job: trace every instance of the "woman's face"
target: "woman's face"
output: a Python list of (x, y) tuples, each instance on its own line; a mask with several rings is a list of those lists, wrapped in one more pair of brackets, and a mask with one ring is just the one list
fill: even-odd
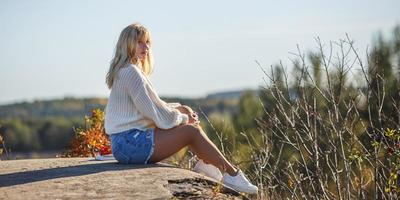
[(137, 45), (136, 52), (136, 54), (139, 60), (144, 60), (146, 57), (148, 53), (149, 49), (150, 42), (147, 40), (140, 40)]

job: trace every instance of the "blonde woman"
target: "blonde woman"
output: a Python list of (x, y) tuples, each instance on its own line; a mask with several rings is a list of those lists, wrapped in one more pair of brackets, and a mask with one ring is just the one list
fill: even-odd
[(110, 137), (113, 155), (120, 163), (131, 164), (145, 164), (158, 162), (172, 155), (187, 146), (202, 160), (215, 166), (223, 172), (223, 183), (241, 192), (252, 193), (257, 193), (258, 188), (250, 183), (241, 170), (237, 169), (229, 163), (200, 127), (197, 114), (189, 107), (174, 103), (167, 103), (160, 99), (148, 77), (152, 71), (152, 58), (150, 33), (143, 25), (136, 23), (125, 27), (120, 34), (115, 51), (115, 55), (111, 62), (106, 78), (106, 83), (111, 90), (105, 112), (105, 126), (106, 132)]

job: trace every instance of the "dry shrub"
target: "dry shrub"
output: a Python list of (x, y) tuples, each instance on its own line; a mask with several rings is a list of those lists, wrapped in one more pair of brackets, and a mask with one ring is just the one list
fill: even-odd
[(99, 109), (93, 109), (90, 117), (85, 116), (85, 129), (81, 128), (74, 128), (75, 136), (71, 141), (69, 149), (65, 151), (62, 155), (62, 157), (85, 157), (94, 156), (98, 154), (104, 155), (111, 153), (111, 147), (108, 135), (105, 133), (104, 124), (104, 112)]

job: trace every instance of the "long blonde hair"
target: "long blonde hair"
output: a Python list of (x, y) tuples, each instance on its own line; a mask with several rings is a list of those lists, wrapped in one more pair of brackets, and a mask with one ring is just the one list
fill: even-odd
[(109, 89), (111, 89), (116, 76), (119, 70), (120, 69), (127, 66), (129, 64), (134, 64), (140, 67), (146, 75), (150, 75), (153, 70), (153, 61), (152, 57), (151, 48), (149, 48), (148, 53), (145, 59), (141, 63), (138, 59), (136, 54), (136, 50), (138, 42), (143, 40), (151, 42), (150, 33), (144, 26), (138, 23), (135, 23), (128, 26), (121, 31), (116, 47), (114, 57), (111, 61), (110, 65), (109, 70), (106, 76), (106, 83)]

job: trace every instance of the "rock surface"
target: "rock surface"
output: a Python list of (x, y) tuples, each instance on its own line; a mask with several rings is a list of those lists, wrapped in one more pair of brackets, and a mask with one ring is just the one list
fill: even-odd
[(50, 159), (38, 159), (20, 160), (0, 161), (0, 199), (248, 199), (236, 192), (219, 184), (212, 179), (188, 170), (161, 163), (149, 165), (123, 165), (114, 160), (106, 161), (97, 161), (92, 158), (52, 158)]

